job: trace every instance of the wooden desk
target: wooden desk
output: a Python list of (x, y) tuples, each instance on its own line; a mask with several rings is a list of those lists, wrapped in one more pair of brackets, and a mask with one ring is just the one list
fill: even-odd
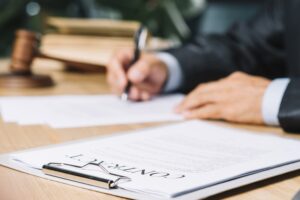
[[(3, 123), (0, 119), (0, 153), (5, 153), (35, 147), (95, 136), (99, 136), (121, 131), (132, 130), (155, 125), (156, 124), (144, 124), (85, 128), (67, 129), (53, 129), (46, 126), (21, 126), (9, 123)], [(40, 200), (58, 200), (67, 199), (78, 200), (121, 199), (121, 198), (74, 187), (67, 185), (46, 180), (9, 169), (4, 167), (0, 167), (0, 199), (7, 200), (39, 199)], [(36, 63), (39, 73), (50, 73), (57, 83), (56, 87), (45, 89), (30, 89), (16, 90), (0, 89), (0, 96), (5, 95), (48, 95), (71, 94), (99, 94), (109, 92), (106, 84), (104, 75), (96, 75), (69, 73), (63, 72), (59, 63), (48, 62)], [(280, 200), (285, 199), (291, 199), (300, 187), (300, 171), (299, 171), (254, 184), (218, 195), (210, 198), (211, 199), (249, 199), (276, 199)], [(299, 136), (289, 135), (276, 128), (256, 127), (224, 124), (224, 126), (233, 126), (245, 129), (250, 129), (256, 131), (270, 132), (287, 137), (297, 137)], [(7, 61), (0, 61), (0, 71), (5, 71), (5, 66), (7, 66)]]

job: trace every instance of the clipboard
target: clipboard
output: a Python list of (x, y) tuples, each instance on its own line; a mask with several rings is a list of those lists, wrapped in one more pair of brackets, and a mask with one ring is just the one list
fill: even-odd
[[(282, 165), (272, 166), (264, 170), (257, 173), (248, 173), (243, 175), (243, 176), (230, 179), (219, 182), (199, 188), (193, 191), (188, 191), (187, 193), (183, 193), (177, 196), (155, 196), (140, 190), (135, 191), (129, 188), (126, 188), (122, 186), (111, 182), (110, 181), (115, 181), (114, 179), (100, 176), (100, 178), (104, 178), (102, 186), (102, 182), (100, 187), (96, 187), (93, 183), (89, 185), (84, 183), (80, 180), (74, 180), (75, 177), (67, 178), (65, 171), (61, 174), (52, 174), (57, 172), (56, 168), (63, 169), (68, 166), (72, 170), (67, 170), (70, 174), (78, 169), (79, 171), (83, 167), (92, 166), (96, 167), (101, 172), (101, 165), (97, 165), (96, 161), (86, 160), (81, 166), (63, 163), (49, 163), (42, 166), (42, 169), (29, 167), (26, 163), (13, 159), (12, 154), (5, 154), (0, 156), (0, 165), (1, 165), (50, 180), (67, 184), (82, 188), (123, 197), (135, 199), (165, 199), (188, 200), (205, 198), (225, 191), (243, 186), (252, 183), (300, 169), (300, 159), (289, 163), (282, 163)], [(61, 144), (46, 146), (48, 147), (40, 147), (25, 151), (15, 152), (18, 153), (41, 150), (56, 147), (61, 147), (70, 144), (77, 144), (83, 142), (94, 141), (97, 137), (69, 142)], [(45, 171), (47, 166), (51, 168), (48, 172)], [(104, 170), (103, 174), (110, 175), (115, 175), (113, 174), (106, 174)], [(113, 136), (106, 136), (107, 139)], [(51, 167), (56, 167), (53, 171)], [(110, 186), (108, 190), (104, 188)], [(112, 184), (108, 185), (109, 181)], [(75, 178), (78, 178), (77, 174)]]
[[(300, 168), (300, 161), (295, 163), (291, 164), (262, 172), (258, 174), (254, 174), (247, 176), (243, 177), (239, 179), (228, 181), (227, 183), (217, 184), (211, 187), (201, 189), (182, 196), (177, 197), (173, 198), (160, 198), (150, 197), (154, 200), (170, 199), (179, 200), (189, 200), (207, 198), (214, 195), (233, 189), (237, 188), (256, 182), (287, 173), (288, 172), (294, 171)], [(15, 169), (24, 173), (30, 174), (35, 176), (62, 183), (90, 190), (108, 194), (131, 199), (149, 199), (149, 196), (143, 194), (139, 194), (131, 191), (127, 191), (121, 188), (116, 187), (112, 189), (106, 189), (102, 187), (97, 187), (74, 181), (62, 178), (56, 176), (50, 175), (45, 174), (45, 172), (39, 173), (41, 171), (36, 169), (29, 170), (26, 166), (16, 162), (10, 159), (10, 154), (0, 155), (0, 165)], [(38, 147), (33, 149), (43, 149), (46, 147)], [(61, 144), (57, 145), (49, 145), (52, 146), (61, 146)], [(77, 143), (75, 142), (68, 142), (71, 143)], [(24, 152), (23, 150), (19, 152)]]
[[(109, 172), (100, 162), (91, 161), (81, 165), (77, 165), (65, 163), (61, 163), (53, 162), (46, 164), (42, 166), (42, 172), (46, 175), (53, 176), (59, 178), (84, 184), (109, 190), (113, 189), (117, 189), (120, 182), (126, 182), (131, 181), (131, 178), (121, 175)], [(97, 168), (97, 174), (95, 174), (95, 171), (89, 170), (84, 169), (89, 166), (93, 166)]]

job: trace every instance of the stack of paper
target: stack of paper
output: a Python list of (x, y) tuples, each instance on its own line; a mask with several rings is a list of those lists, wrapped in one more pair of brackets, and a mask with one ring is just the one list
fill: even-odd
[(175, 95), (158, 97), (148, 102), (122, 102), (118, 97), (110, 95), (88, 95), (84, 96), (52, 96), (30, 97), (5, 97), (0, 99), (1, 112), (3, 120), (6, 122), (15, 122), (22, 125), (47, 124), (54, 128), (63, 128), (80, 127), (100, 125), (105, 125), (122, 124), (148, 122), (167, 121), (173, 121), (183, 119), (178, 115), (176, 115), (173, 111), (174, 106), (182, 100), (183, 96), (181, 95)]

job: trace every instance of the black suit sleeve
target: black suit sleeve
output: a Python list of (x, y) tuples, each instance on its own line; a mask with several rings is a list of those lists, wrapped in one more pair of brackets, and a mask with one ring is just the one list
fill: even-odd
[(278, 118), (281, 126), (285, 131), (290, 132), (300, 133), (300, 78), (293, 78), (288, 85), (282, 100), (280, 107), (279, 114)]
[(200, 36), (179, 48), (175, 49), (171, 49), (167, 51), (176, 57), (181, 66), (183, 74), (183, 84), (179, 91), (188, 92), (200, 83), (211, 81), (224, 77), (235, 71), (241, 71), (255, 75), (262, 75), (269, 78), (274, 78), (286, 75), (284, 68), (284, 64), (283, 13), (283, 0), (275, 0), (266, 5), (264, 9), (259, 14), (249, 21), (234, 25), (225, 35), (214, 35)]

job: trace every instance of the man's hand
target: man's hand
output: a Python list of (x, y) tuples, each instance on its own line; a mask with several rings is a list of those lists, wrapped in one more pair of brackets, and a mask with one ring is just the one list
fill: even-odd
[(154, 55), (149, 53), (143, 53), (138, 61), (128, 70), (126, 69), (128, 65), (132, 59), (133, 55), (133, 50), (123, 50), (116, 53), (112, 58), (109, 63), (108, 68), (107, 80), (111, 88), (112, 92), (118, 95), (121, 95), (127, 84), (129, 80), (132, 84), (129, 95), (129, 98), (133, 100), (148, 100), (154, 95), (160, 92), (168, 76), (168, 72), (167, 67), (164, 62), (163, 62)]
[(263, 124), (262, 110), (261, 106), (264, 93), (270, 82), (270, 80), (264, 78), (252, 76), (239, 72), (237, 72), (224, 79), (218, 81), (205, 84), (201, 84), (193, 91), (189, 94), (181, 104), (176, 107), (176, 112), (183, 114), (188, 119), (211, 119), (224, 120), (232, 122), (252, 124)]

